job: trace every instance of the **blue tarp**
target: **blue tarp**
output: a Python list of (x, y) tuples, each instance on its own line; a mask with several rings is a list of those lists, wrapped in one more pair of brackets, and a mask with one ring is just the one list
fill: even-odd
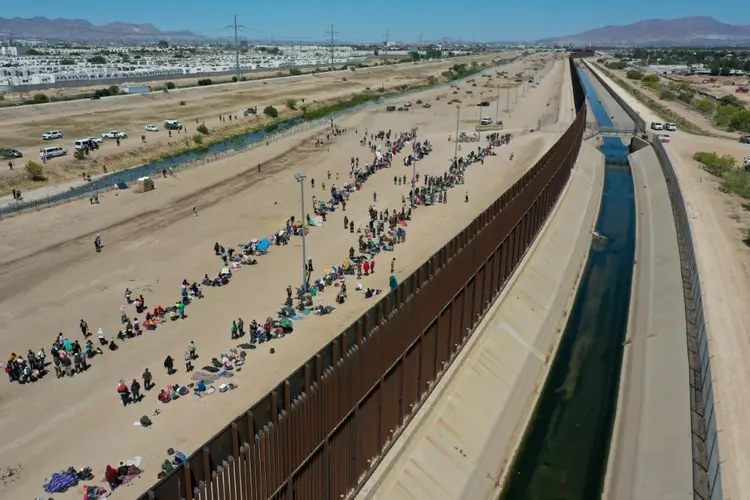
[(261, 251), (263, 251), (267, 250), (269, 246), (269, 242), (268, 239), (262, 239), (257, 245), (257, 249)]
[(77, 473), (53, 473), (49, 482), (49, 483), (44, 486), (44, 490), (49, 493), (61, 493), (72, 487), (76, 486), (78, 483)]

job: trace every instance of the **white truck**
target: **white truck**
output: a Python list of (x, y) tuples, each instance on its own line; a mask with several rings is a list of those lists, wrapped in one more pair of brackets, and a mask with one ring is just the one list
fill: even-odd
[(102, 134), (102, 138), (105, 139), (120, 139), (127, 138), (127, 133), (114, 130), (113, 131), (109, 131)]

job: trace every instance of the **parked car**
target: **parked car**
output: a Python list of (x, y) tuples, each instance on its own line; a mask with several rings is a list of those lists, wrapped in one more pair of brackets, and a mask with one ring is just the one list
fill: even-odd
[(750, 156), (743, 158), (743, 167), (746, 171), (750, 170)]
[(5, 158), (22, 158), (23, 154), (19, 151), (15, 149), (9, 148), (0, 148), (0, 157)]
[(103, 142), (103, 138), (101, 137), (96, 136), (92, 136), (87, 138), (88, 140), (92, 141), (97, 144), (102, 144)]
[(184, 127), (183, 126), (179, 121), (175, 120), (165, 120), (164, 123), (164, 128), (168, 130), (180, 130)]
[(482, 125), (491, 125), (493, 120), (492, 119), (491, 117), (482, 117), (480, 123)]
[(483, 101), (479, 103), (476, 105), (479, 107), (487, 107), (491, 104), (487, 101)]
[(746, 136), (744, 136), (740, 137), (740, 140), (739, 140), (741, 143), (750, 144), (750, 135)]
[(63, 138), (63, 133), (60, 131), (48, 131), (43, 134), (42, 137), (43, 140), (51, 140)]
[(67, 155), (67, 150), (64, 149), (58, 146), (50, 146), (52, 147), (47, 147), (40, 149), (40, 155), (45, 156), (48, 160), (55, 157)]
[(157, 126), (153, 125), (148, 125), (144, 127), (145, 132), (146, 131), (152, 132), (156, 132), (159, 130)]
[(109, 131), (102, 134), (102, 138), (107, 139), (120, 139), (127, 138), (127, 134), (119, 131), (113, 130), (114, 131)]
[(671, 139), (669, 135), (667, 134), (658, 134), (657, 136), (660, 142), (665, 143), (669, 143)]
[(677, 131), (677, 125), (674, 123), (669, 122), (664, 124), (664, 130), (671, 131)]
[(654, 130), (662, 130), (664, 129), (663, 125), (659, 122), (651, 122), (651, 129)]
[(95, 141), (90, 138), (80, 139), (75, 141), (74, 145), (76, 150), (93, 150), (98, 149), (99, 143)]

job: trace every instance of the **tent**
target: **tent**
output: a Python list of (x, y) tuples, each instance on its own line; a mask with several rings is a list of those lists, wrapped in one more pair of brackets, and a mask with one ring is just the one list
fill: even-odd
[(261, 251), (263, 251), (267, 250), (270, 244), (269, 243), (268, 239), (262, 239), (261, 241), (257, 243), (257, 249)]

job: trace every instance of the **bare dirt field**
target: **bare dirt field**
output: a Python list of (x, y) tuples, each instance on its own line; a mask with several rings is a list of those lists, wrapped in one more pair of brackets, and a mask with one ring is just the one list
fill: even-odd
[[(358, 143), (364, 131), (391, 130), (398, 133), (419, 126), (419, 139), (434, 143), (434, 152), (416, 166), (420, 175), (444, 173), (453, 154), (456, 108), (441, 103), (429, 109), (415, 107), (410, 113), (388, 113), (376, 108), (347, 117), (336, 124), (347, 129), (346, 135), (326, 141), (325, 131), (309, 131), (245, 153), (183, 172), (174, 178), (156, 179), (156, 190), (142, 195), (128, 190), (102, 196), (100, 206), (81, 201), (4, 220), (0, 251), (0, 351), (24, 354), (29, 349), (49, 348), (58, 331), (83, 342), (77, 325), (83, 317), (94, 332), (101, 327), (109, 339), (116, 335), (125, 287), (145, 296), (150, 309), (178, 301), (180, 281), (217, 273), (222, 263), (213, 253), (214, 241), (229, 246), (270, 235), (291, 215), (299, 216), (300, 193), (292, 174), (303, 168), (317, 182), (314, 190), (307, 182), (305, 194), (307, 207), (311, 196), (325, 197), (321, 183), (340, 185), (348, 180), (349, 158), (371, 161), (372, 154)], [(19, 472), (0, 486), (0, 497), (29, 498), (43, 495), (42, 484), (55, 470), (91, 465), (98, 479), (106, 466), (137, 455), (144, 457), (144, 475), (130, 488), (118, 490), (118, 498), (134, 498), (155, 480), (169, 446), (188, 454), (251, 405), (374, 303), (350, 287), (349, 300), (328, 317), (309, 316), (296, 322), (293, 334), (249, 352), (248, 361), (232, 381), (239, 386), (232, 392), (200, 398), (191, 395), (162, 406), (155, 394), (168, 384), (190, 382), (181, 361), (189, 341), (196, 341), (200, 367), (238, 343), (230, 340), (229, 327), (233, 319), (260, 320), (274, 315), (285, 297), (285, 287), (301, 281), (301, 239), (295, 236), (287, 247), (275, 247), (254, 266), (240, 269), (227, 287), (206, 289), (206, 297), (187, 307), (187, 319), (166, 324), (93, 359), (89, 370), (72, 378), (55, 379), (54, 372), (32, 385), (0, 384), (0, 468), (13, 467)], [(396, 257), (396, 277), (404, 278), (494, 200), (542, 156), (559, 136), (557, 133), (521, 133), (482, 164), (469, 168), (466, 184), (449, 192), (450, 203), (416, 209), (405, 243), (376, 259), (377, 274), (362, 279), (363, 286), (387, 289), (390, 258)], [(332, 213), (323, 228), (311, 228), (306, 247), (317, 271), (340, 263), (358, 237), (343, 229), (344, 214), (361, 226), (377, 190), (377, 209), (400, 207), (408, 186), (394, 186), (393, 176), (411, 176), (411, 167), (402, 167), (403, 152), (395, 157), (392, 168), (377, 172), (352, 198), (345, 213)], [(558, 104), (565, 63), (559, 60), (546, 77), (502, 117), (508, 129), (534, 128), (540, 117)], [(138, 378), (147, 366), (154, 375), (155, 387), (142, 402), (123, 408), (116, 391), (118, 380)], [(168, 353), (175, 358), (178, 373), (168, 377), (161, 364)], [(155, 422), (151, 430), (132, 425), (144, 414)], [(93, 236), (101, 232), (104, 248), (99, 255), (93, 251)], [(433, 101), (440, 91), (433, 90), (411, 97)], [(333, 304), (331, 291), (318, 295), (316, 303)], [(81, 498), (80, 486), (57, 498)], [(463, 143), (461, 154), (476, 146)], [(137, 316), (132, 306), (126, 306), (127, 314)], [(461, 124), (461, 130), (470, 133), (474, 128)], [(326, 142), (321, 148), (314, 145), (317, 138)], [(260, 173), (253, 167), (260, 162), (265, 166)], [(192, 207), (198, 206), (199, 216), (193, 218)]]
[(704, 92), (718, 99), (727, 96), (732, 95), (745, 104), (750, 106), (750, 93), (735, 92), (739, 86), (747, 86), (750, 82), (750, 78), (737, 76), (731, 77), (715, 76), (717, 77), (695, 76), (687, 76), (669, 75), (667, 79), (680, 83), (686, 83), (697, 90)]
[[(271, 104), (283, 115), (291, 112), (286, 105), (287, 99), (295, 99), (300, 107), (348, 97), (367, 90), (387, 89), (425, 84), (430, 76), (440, 78), (440, 74), (454, 64), (474, 61), (490, 65), (500, 55), (494, 55), (359, 69), (353, 72), (337, 72), (200, 87), (136, 95), (18, 107), (0, 109), (0, 146), (19, 149), (26, 159), (38, 160), (40, 147), (58, 145), (68, 150), (68, 156), (49, 160), (45, 169), (53, 180), (79, 175), (84, 171), (100, 173), (104, 164), (111, 171), (141, 163), (149, 154), (162, 153), (181, 146), (194, 135), (199, 124), (205, 124), (212, 134), (235, 133), (264, 123), (263, 109)], [(73, 157), (75, 139), (98, 136), (109, 130), (119, 130), (129, 134), (119, 147), (112, 141), (107, 141), (85, 161), (77, 161)], [(12, 183), (6, 176), (16, 179), (23, 178), (22, 168), (12, 172), (4, 166), (0, 171), (0, 178), (8, 189)], [(168, 119), (180, 120), (187, 128), (181, 133), (164, 131), (163, 122)], [(41, 135), (48, 130), (61, 130), (65, 136), (62, 140), (42, 141)], [(243, 117), (244, 110), (256, 106), (260, 115)], [(151, 124), (160, 128), (159, 132), (145, 132), (144, 127)], [(219, 115), (237, 117), (231, 121), (220, 121)], [(147, 136), (145, 145), (141, 140), (141, 135)], [(17, 160), (17, 167), (24, 162)]]
[[(750, 400), (747, 389), (750, 384), (750, 372), (747, 368), (747, 361), (750, 357), (750, 314), (746, 305), (750, 300), (750, 249), (742, 241), (744, 228), (750, 227), (750, 219), (741, 204), (745, 201), (720, 192), (714, 178), (699, 167), (692, 157), (696, 151), (715, 151), (720, 154), (731, 154), (738, 158), (750, 155), (750, 146), (726, 139), (700, 137), (677, 132), (665, 147), (673, 164), (688, 212), (702, 287), (704, 312), (708, 331), (717, 426), (722, 473), (722, 485), (725, 498), (741, 498), (750, 488), (750, 477), (746, 472), (750, 466), (750, 435), (745, 431), (747, 416), (750, 412)], [(623, 90), (620, 94), (647, 122), (656, 119), (651, 111)], [(614, 89), (619, 87), (605, 77)]]

